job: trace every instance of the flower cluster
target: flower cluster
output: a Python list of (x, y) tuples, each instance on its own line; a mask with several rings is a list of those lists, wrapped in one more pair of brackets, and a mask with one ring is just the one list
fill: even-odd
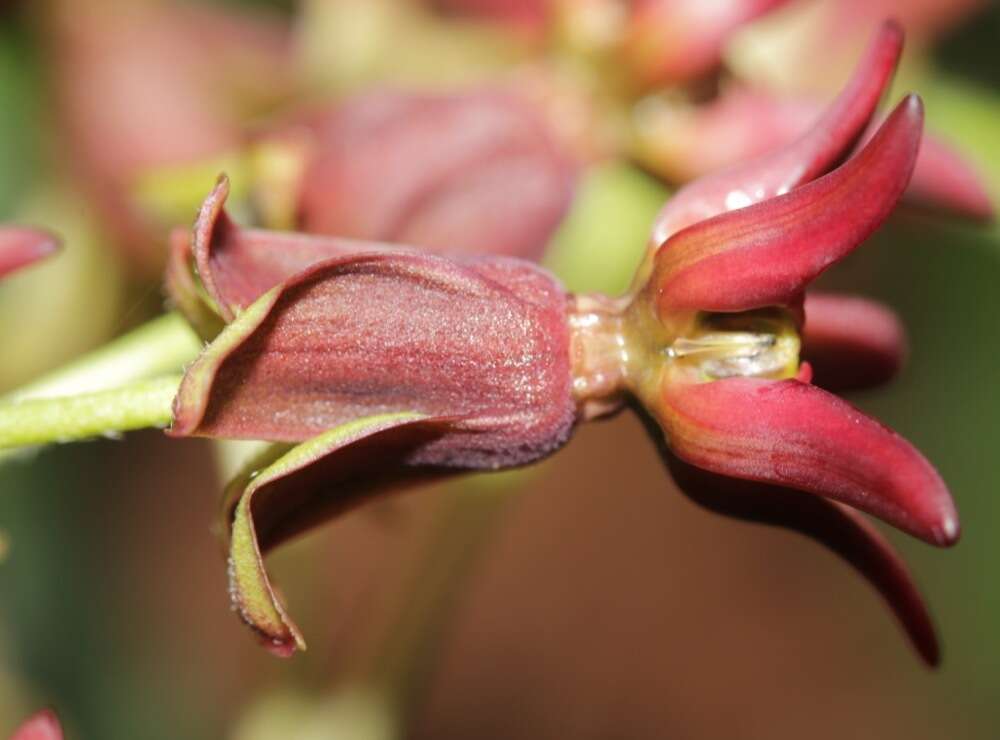
[(532, 263), (506, 256), (439, 256), (406, 246), (238, 227), (223, 210), (230, 184), (223, 177), (202, 206), (190, 239), (177, 235), (168, 283), (175, 302), (201, 326), (223, 327), (185, 374), (174, 404), (172, 435), (265, 440), (278, 443), (226, 491), (233, 602), (274, 652), (288, 654), (305, 644), (269, 582), (262, 556), (276, 544), (383, 491), (469, 470), (495, 470), (534, 462), (565, 445), (576, 425), (634, 405), (658, 429), (668, 463), (684, 490), (713, 509), (782, 524), (810, 534), (845, 557), (883, 593), (927, 663), (937, 662), (937, 643), (927, 612), (908, 573), (886, 541), (856, 512), (866, 512), (934, 545), (949, 546), (959, 537), (958, 516), (944, 482), (918, 451), (898, 435), (812, 382), (813, 372), (840, 388), (881, 381), (894, 372), (903, 354), (901, 330), (886, 309), (858, 298), (805, 294), (813, 279), (858, 247), (890, 214), (907, 186), (917, 158), (924, 119), (919, 97), (905, 96), (870, 140), (857, 150), (902, 50), (902, 32), (891, 22), (881, 29), (851, 80), (813, 128), (792, 146), (694, 182), (670, 199), (653, 225), (650, 246), (630, 292), (622, 297), (567, 294), (555, 278)]

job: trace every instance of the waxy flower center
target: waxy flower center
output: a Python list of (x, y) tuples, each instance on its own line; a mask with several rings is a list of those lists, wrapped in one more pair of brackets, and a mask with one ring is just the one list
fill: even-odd
[(655, 398), (665, 374), (675, 381), (700, 383), (735, 377), (752, 377), (774, 379), (793, 377), (798, 372), (800, 343), (797, 324), (792, 314), (784, 309), (772, 308), (736, 313), (699, 312), (677, 317), (668, 324), (659, 320), (639, 303), (597, 295), (574, 296), (568, 319), (571, 335), (571, 358), (573, 373), (573, 390), (582, 416), (587, 419), (605, 415), (621, 408), (629, 391), (642, 399)]

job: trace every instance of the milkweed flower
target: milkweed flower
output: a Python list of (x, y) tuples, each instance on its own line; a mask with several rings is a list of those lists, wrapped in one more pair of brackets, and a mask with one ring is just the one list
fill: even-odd
[[(929, 462), (905, 439), (812, 382), (812, 365), (799, 357), (803, 347), (817, 350), (817, 377), (837, 381), (836, 362), (868, 366), (845, 385), (878, 381), (897, 367), (903, 353), (902, 335), (891, 313), (878, 305), (841, 296), (804, 297), (811, 281), (862, 243), (894, 209), (912, 174), (922, 133), (923, 107), (916, 95), (905, 96), (862, 150), (849, 156), (868, 125), (898, 59), (902, 39), (895, 25), (885, 26), (849, 83), (814, 128), (795, 143), (755, 161), (693, 182), (668, 202), (653, 225), (650, 247), (628, 295), (568, 295), (554, 277), (532, 263), (505, 256), (442, 256), (384, 244), (238, 227), (223, 211), (229, 183), (223, 178), (201, 207), (189, 249), (199, 281), (176, 265), (170, 288), (178, 305), (214, 311), (225, 326), (187, 370), (174, 403), (171, 435), (267, 440), (277, 444), (228, 487), (224, 505), (234, 606), (273, 651), (286, 656), (305, 643), (269, 581), (262, 559), (268, 549), (378, 493), (469, 470), (493, 470), (529, 464), (561, 448), (577, 425), (632, 405), (655, 426), (679, 483), (696, 499), (717, 510), (795, 528), (820, 540), (854, 565), (885, 596), (922, 656), (933, 665), (939, 652), (926, 608), (904, 566), (884, 539), (856, 512), (866, 512), (934, 545), (949, 546), (959, 537), (958, 516), (946, 486)], [(855, 327), (838, 325), (829, 315), (849, 305), (860, 319)], [(743, 494), (718, 498), (726, 480), (743, 487)]]

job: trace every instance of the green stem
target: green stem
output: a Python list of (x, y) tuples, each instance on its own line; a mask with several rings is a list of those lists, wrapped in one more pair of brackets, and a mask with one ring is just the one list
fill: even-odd
[(0, 403), (0, 448), (10, 448), (76, 440), (150, 427), (164, 427), (172, 421), (172, 404), (181, 380), (180, 374), (136, 382), (116, 388), (68, 397), (31, 399)]
[(202, 342), (182, 317), (175, 313), (170, 313), (149, 322), (114, 340), (106, 345), (31, 383), (3, 396), (2, 402), (76, 395), (112, 388), (141, 379), (180, 372), (186, 364), (194, 359), (202, 347)]

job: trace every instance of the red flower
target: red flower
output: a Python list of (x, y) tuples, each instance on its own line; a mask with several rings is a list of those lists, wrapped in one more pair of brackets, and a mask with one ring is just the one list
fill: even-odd
[[(863, 242), (892, 211), (910, 179), (920, 142), (923, 114), (919, 98), (907, 96), (863, 149), (839, 166), (864, 133), (900, 55), (901, 33), (891, 24), (884, 28), (853, 79), (811, 132), (794, 144), (751, 163), (695, 182), (670, 199), (654, 226), (651, 248), (629, 296), (566, 295), (554, 278), (532, 264), (508, 257), (441, 257), (381, 244), (237, 228), (221, 211), (228, 187), (224, 179), (206, 202), (196, 222), (192, 250), (205, 295), (226, 326), (187, 372), (177, 397), (172, 434), (262, 439), (285, 443), (227, 492), (233, 596), (241, 615), (282, 655), (304, 643), (271, 587), (261, 560), (267, 549), (378, 492), (462, 470), (495, 469), (532, 462), (565, 444), (575, 423), (618, 410), (635, 398), (662, 432), (669, 464), (692, 497), (716, 510), (796, 528), (827, 544), (859, 569), (886, 597), (926, 661), (937, 662), (937, 645), (927, 612), (909, 576), (887, 543), (851, 507), (873, 515), (935, 545), (951, 545), (959, 535), (958, 516), (944, 483), (918, 451), (898, 435), (811, 382), (811, 365), (799, 361), (800, 344), (817, 353), (818, 377), (837, 380), (836, 363), (866, 364), (847, 384), (883, 379), (902, 361), (902, 333), (882, 308), (836, 297), (803, 302), (808, 283)], [(190, 274), (176, 268), (171, 283), (179, 306), (196, 306), (202, 299)], [(848, 305), (862, 321), (852, 328), (832, 321), (830, 311)], [(803, 307), (816, 310), (816, 321), (803, 322)], [(834, 346), (851, 356), (827, 358)]]

